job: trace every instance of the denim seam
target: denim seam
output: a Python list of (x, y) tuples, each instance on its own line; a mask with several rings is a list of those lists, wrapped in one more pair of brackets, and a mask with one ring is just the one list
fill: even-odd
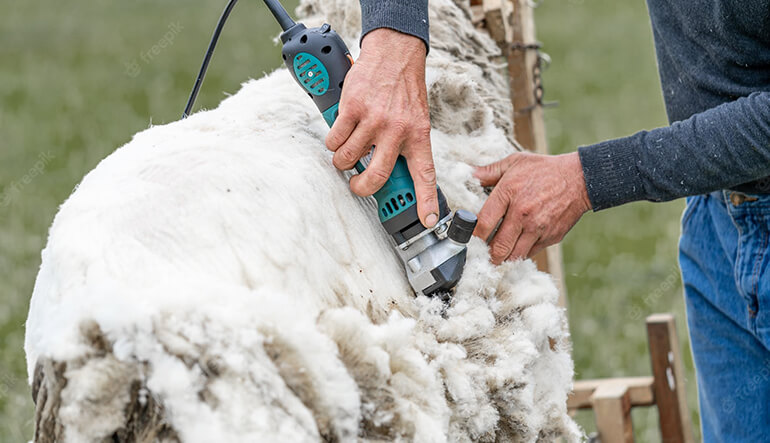
[(740, 284), (741, 278), (740, 280), (741, 271), (740, 273), (741, 261), (738, 259), (741, 257), (742, 245), (742, 231), (735, 219), (735, 217), (730, 199), (729, 191), (723, 190), (722, 192), (726, 211), (738, 234), (736, 251), (734, 259), (735, 262), (733, 270), (733, 277), (736, 284), (736, 288), (740, 294), (745, 300), (748, 298)]
[(736, 287), (741, 296), (742, 296), (747, 304), (750, 304), (750, 300), (749, 296), (744, 289), (741, 283), (742, 270), (743, 266), (742, 254), (743, 246), (743, 240), (742, 235), (740, 230), (738, 230), (738, 235), (736, 252), (735, 257), (735, 263), (733, 271), (733, 277), (735, 281)]
[[(757, 258), (754, 265), (754, 269), (752, 273), (753, 287), (753, 293), (757, 298), (757, 312), (759, 309), (759, 275), (761, 267), (761, 263), (764, 259), (768, 245), (768, 240), (770, 240), (770, 235), (766, 234), (765, 233), (764, 238), (763, 245)], [(755, 327), (756, 330), (756, 324)]]
[(752, 308), (752, 295), (746, 292), (742, 283), (743, 272), (745, 265), (743, 258), (743, 254), (745, 238), (743, 229), (736, 220), (735, 207), (731, 202), (730, 195), (732, 191), (722, 190), (726, 211), (738, 234), (733, 273), (734, 283), (739, 294), (744, 300), (748, 314), (747, 323), (744, 327), (756, 337), (756, 314)]

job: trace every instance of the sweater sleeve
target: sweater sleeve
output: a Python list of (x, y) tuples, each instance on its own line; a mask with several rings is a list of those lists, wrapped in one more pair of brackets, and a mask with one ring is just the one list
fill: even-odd
[(362, 39), (370, 32), (379, 28), (388, 28), (417, 37), (423, 40), (427, 48), (429, 48), (428, 0), (360, 0), (362, 15)]
[(666, 127), (640, 132), (629, 137), (607, 141), (578, 149), (590, 199), (595, 211), (639, 200), (666, 201), (687, 196), (703, 194), (758, 180), (770, 175), (770, 92), (758, 92), (708, 110)]

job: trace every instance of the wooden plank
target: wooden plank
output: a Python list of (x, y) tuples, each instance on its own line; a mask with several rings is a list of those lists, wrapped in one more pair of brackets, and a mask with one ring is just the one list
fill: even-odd
[(649, 346), (653, 375), (655, 380), (654, 387), (655, 396), (659, 414), (662, 442), (693, 442), (692, 429), (686, 398), (684, 371), (674, 317), (670, 314), (655, 314), (646, 319)]
[(474, 26), (479, 27), (484, 24), (484, 14), (483, 9), (482, 0), (470, 0), (471, 19)]
[(592, 400), (592, 395), (600, 386), (608, 384), (619, 384), (625, 387), (628, 392), (631, 407), (638, 406), (649, 406), (654, 404), (654, 378), (650, 376), (636, 377), (586, 380), (576, 381), (573, 387), (573, 391), (568, 398), (568, 409), (589, 409), (593, 407)]
[(606, 383), (600, 385), (593, 394), (591, 400), (594, 406), (595, 418), (600, 440), (606, 443), (631, 443), (634, 441), (632, 424), (630, 411), (631, 407), (630, 397), (628, 389), (622, 383)]
[(512, 86), (511, 91), (514, 108), (515, 138), (522, 146), (531, 151), (544, 154), (548, 152), (542, 106), (538, 106), (534, 93), (535, 79), (534, 68), (538, 61), (538, 54), (536, 50), (528, 49), (537, 44), (535, 33), (535, 27), (532, 7), (529, 0), (515, 0), (514, 11), (512, 19), (512, 47), (509, 51), (508, 66)]
[(509, 0), (482, 0), (482, 8), (487, 31), (499, 46), (504, 47), (512, 41), (511, 15), (513, 11), (513, 6)]
[(562, 250), (560, 243), (547, 248), (536, 255), (533, 258), (539, 270), (550, 273), (559, 291), (558, 305), (566, 309), (568, 307), (567, 296), (567, 291), (564, 272)]

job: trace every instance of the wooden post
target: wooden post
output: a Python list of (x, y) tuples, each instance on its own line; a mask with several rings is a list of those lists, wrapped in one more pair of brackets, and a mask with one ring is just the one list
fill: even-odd
[(692, 427), (687, 404), (682, 360), (674, 318), (671, 314), (656, 314), (649, 316), (646, 320), (650, 355), (654, 380), (654, 386), (655, 402), (658, 408), (662, 440), (664, 442), (693, 442)]
[(483, 0), (481, 4), (482, 9), (487, 31), (495, 42), (503, 49), (511, 43), (513, 38), (511, 16), (513, 12), (513, 6), (510, 0)]
[(511, 83), (511, 96), (514, 108), (515, 139), (527, 149), (536, 153), (547, 154), (548, 152), (542, 106), (538, 104), (535, 95), (535, 87), (536, 83), (535, 70), (539, 55), (537, 50), (538, 44), (535, 35), (535, 27), (532, 7), (529, 0), (515, 0), (514, 11), (512, 18), (512, 28), (513, 40), (508, 52), (508, 66)]
[(634, 441), (631, 417), (631, 402), (628, 387), (622, 383), (609, 382), (600, 385), (592, 395), (592, 401), (599, 438), (604, 443), (630, 443)]

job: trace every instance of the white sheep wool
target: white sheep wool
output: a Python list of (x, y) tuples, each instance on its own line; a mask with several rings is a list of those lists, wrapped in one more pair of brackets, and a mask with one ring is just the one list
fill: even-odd
[[(199, 112), (184, 120), (143, 131), (100, 163), (63, 204), (52, 225), (31, 301), (25, 346), (36, 409), (36, 442), (157, 441), (212, 442), (416, 441), (577, 441), (582, 433), (567, 414), (566, 400), (574, 376), (564, 316), (553, 280), (527, 260), (492, 266), (485, 243), (472, 239), (464, 275), (448, 306), (436, 299), (413, 295), (392, 244), (379, 223), (373, 200), (355, 197), (348, 188), (348, 176), (335, 170), (323, 141), (328, 130), (316, 108), (283, 68), (249, 83), (214, 110)], [(432, 49), (428, 58), (433, 147), (440, 184), (452, 207), (479, 211), (486, 194), (472, 174), (472, 165), (488, 163), (513, 152), (507, 83), (493, 60), (499, 50), (487, 36), (471, 27), (467, 5), (449, 0), (431, 0)], [(309, 25), (328, 20), (354, 48), (360, 34), (360, 11), (356, 0), (305, 0), (297, 11)]]

